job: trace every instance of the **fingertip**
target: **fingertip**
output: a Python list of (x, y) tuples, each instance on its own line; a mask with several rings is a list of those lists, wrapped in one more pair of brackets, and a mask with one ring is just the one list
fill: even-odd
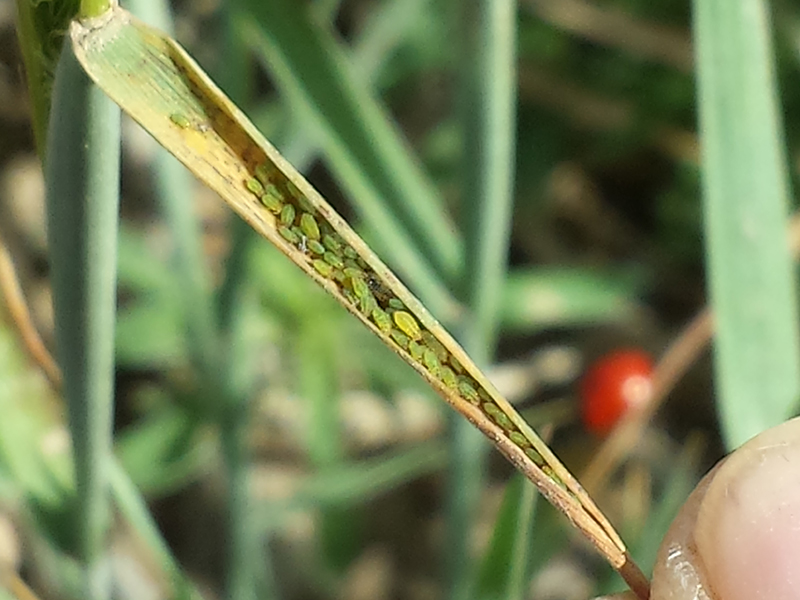
[(699, 484), (676, 518), (662, 544), (654, 571), (652, 600), (752, 600), (763, 598), (774, 600), (795, 600), (800, 597), (800, 578), (796, 566), (800, 560), (800, 419), (795, 419), (755, 437), (719, 465)]

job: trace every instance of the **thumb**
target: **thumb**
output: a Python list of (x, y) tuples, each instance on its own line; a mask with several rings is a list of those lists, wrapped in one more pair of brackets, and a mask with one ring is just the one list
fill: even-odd
[(652, 600), (800, 600), (800, 514), (800, 419), (794, 419), (753, 438), (712, 470), (700, 483), (684, 505), (662, 542), (653, 575)]

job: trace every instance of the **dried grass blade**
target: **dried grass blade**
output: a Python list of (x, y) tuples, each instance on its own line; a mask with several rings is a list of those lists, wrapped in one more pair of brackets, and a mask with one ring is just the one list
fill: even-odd
[(118, 7), (98, 20), (73, 23), (70, 33), (75, 52), (87, 72), (107, 94), (264, 237), (268, 239), (425, 378), (442, 397), (486, 435), (503, 454), (538, 487), (542, 494), (580, 529), (643, 599), (647, 596), (647, 582), (629, 556), (621, 539), (581, 486), (468, 357), (466, 353), (321, 196), (277, 151), (171, 38), (143, 24)]

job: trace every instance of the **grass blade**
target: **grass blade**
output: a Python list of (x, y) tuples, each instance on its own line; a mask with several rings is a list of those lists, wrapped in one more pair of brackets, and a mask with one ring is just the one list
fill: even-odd
[(788, 183), (773, 64), (768, 3), (762, 0), (696, 0), (694, 4), (698, 71), (707, 250), (711, 296), (717, 330), (715, 350), (716, 371), (723, 435), (729, 448), (736, 447), (754, 435), (787, 419), (796, 408), (800, 389), (800, 362), (795, 285), (787, 236)]
[(534, 487), (518, 476), (510, 480), (506, 487), (504, 499), (497, 517), (491, 542), (480, 568), (475, 596), (480, 600), (521, 600), (526, 597), (526, 585), (529, 574), (530, 543), (533, 532), (533, 524), (537, 500)]
[(110, 597), (107, 567), (104, 563), (105, 543), (110, 519), (107, 465), (112, 453), (112, 436), (117, 226), (119, 190), (120, 110), (85, 76), (68, 43), (62, 52), (56, 74), (47, 150), (46, 177), (49, 246), (58, 356), (63, 372), (64, 395), (67, 401), (75, 464), (77, 496), (77, 549), (85, 571), (85, 598), (97, 600)]
[(591, 541), (643, 599), (648, 595), (648, 583), (632, 561), (618, 535), (577, 482), (527, 424), (492, 385), (465, 352), (349, 226), (296, 170), (290, 166), (173, 40), (139, 22), (123, 10), (116, 9), (100, 20), (72, 23), (70, 35), (77, 54), (90, 76), (127, 112), (261, 234), (305, 272), (414, 369), (456, 410), (482, 431), (509, 460), (540, 488), (541, 493), (564, 513)]

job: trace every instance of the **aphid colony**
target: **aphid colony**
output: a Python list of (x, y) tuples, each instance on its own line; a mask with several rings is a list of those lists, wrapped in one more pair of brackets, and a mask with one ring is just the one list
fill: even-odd
[(275, 215), (277, 231), (281, 237), (307, 257), (310, 264), (319, 275), (335, 283), (342, 296), (361, 314), (371, 322), (415, 363), (422, 366), (433, 377), (477, 407), (501, 428), (512, 442), (526, 453), (531, 460), (564, 488), (562, 483), (511, 420), (476, 381), (466, 373), (457, 359), (427, 330), (423, 327), (407, 308), (380, 280), (377, 275), (358, 254), (315, 209), (294, 184), (287, 180), (274, 166), (263, 164), (255, 168), (253, 177), (244, 182), (246, 189), (258, 198), (267, 211)]

